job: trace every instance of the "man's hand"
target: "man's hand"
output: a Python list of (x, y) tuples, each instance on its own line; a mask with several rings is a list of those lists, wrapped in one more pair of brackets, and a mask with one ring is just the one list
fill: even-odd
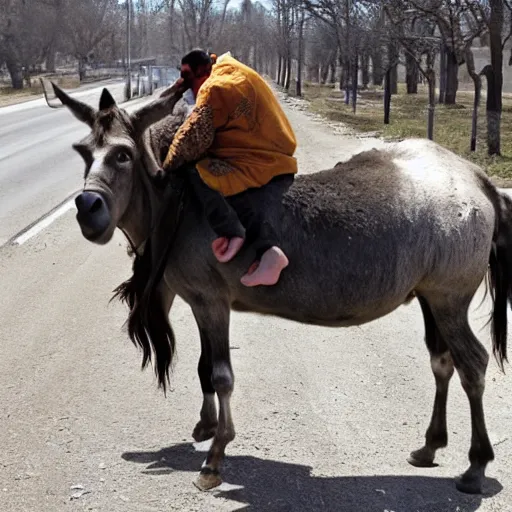
[(164, 97), (172, 95), (177, 95), (179, 99), (180, 98), (188, 88), (185, 84), (185, 82), (183, 78), (178, 78), (178, 80), (168, 88), (163, 91), (160, 95), (161, 98)]

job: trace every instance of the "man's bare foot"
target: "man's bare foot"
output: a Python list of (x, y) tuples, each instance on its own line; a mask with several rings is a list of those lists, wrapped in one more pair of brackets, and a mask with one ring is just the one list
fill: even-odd
[(218, 261), (224, 263), (230, 261), (239, 251), (243, 245), (245, 239), (238, 237), (236, 237), (229, 239), (226, 237), (222, 237), (217, 239), (212, 242), (212, 249), (214, 254)]
[(249, 269), (247, 273), (241, 279), (241, 283), (249, 287), (261, 285), (265, 285), (270, 286), (276, 284), (278, 281), (282, 270), (287, 267), (289, 263), (288, 259), (282, 250), (278, 247), (274, 246), (265, 252), (259, 262), (255, 262)]

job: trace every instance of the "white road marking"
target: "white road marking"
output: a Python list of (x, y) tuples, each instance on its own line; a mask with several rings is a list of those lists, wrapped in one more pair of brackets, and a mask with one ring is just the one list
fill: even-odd
[(65, 203), (46, 217), (44, 218), (14, 240), (13, 244), (18, 245), (22, 245), (30, 239), (37, 235), (44, 229), (51, 225), (52, 223), (71, 209), (75, 207), (74, 199), (71, 199)]

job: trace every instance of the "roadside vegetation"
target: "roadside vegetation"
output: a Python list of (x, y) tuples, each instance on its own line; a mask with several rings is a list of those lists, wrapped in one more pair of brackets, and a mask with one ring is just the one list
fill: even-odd
[[(383, 112), (384, 90), (376, 88), (358, 92), (357, 110), (355, 114), (351, 106), (344, 103), (344, 94), (333, 86), (305, 83), (303, 96), (308, 102), (308, 109), (331, 120), (342, 122), (354, 129), (389, 140), (427, 136), (427, 121), (428, 93), (427, 88), (420, 85), (416, 95), (407, 94), (405, 84), (398, 84), (398, 94), (392, 96), (391, 105), (390, 122), (387, 126), (383, 122)], [(476, 152), (470, 151), (470, 139), (473, 103), (473, 93), (468, 91), (458, 91), (457, 103), (453, 105), (445, 104), (436, 105), (434, 120), (434, 141), (483, 167), (490, 176), (496, 177), (498, 183), (512, 184), (512, 97), (504, 94), (502, 111), (501, 156), (489, 156), (486, 141), (487, 131), (485, 111), (485, 98), (483, 98), (479, 110)]]

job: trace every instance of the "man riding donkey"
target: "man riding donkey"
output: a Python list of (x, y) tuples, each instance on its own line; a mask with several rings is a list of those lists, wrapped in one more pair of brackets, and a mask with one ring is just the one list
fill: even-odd
[(262, 205), (251, 205), (249, 197), (237, 206), (230, 205), (225, 198), (239, 194), (249, 189), (263, 187), (272, 180), (285, 175), (292, 177), (297, 173), (297, 163), (293, 155), (296, 148), (296, 139), (291, 126), (273, 92), (261, 76), (228, 54), (218, 57), (214, 66), (211, 56), (201, 50), (194, 50), (183, 57), (181, 64), (181, 77), (177, 83), (181, 93), (191, 88), (195, 101), (195, 107), (174, 137), (159, 175), (161, 181), (172, 172), (185, 173), (198, 199), (203, 205), (209, 224), (218, 237), (212, 243), (213, 253), (219, 262), (228, 262), (237, 254), (247, 239), (254, 243), (257, 258), (240, 281), (246, 286), (273, 285), (278, 281), (282, 270), (289, 264), (288, 259), (278, 244), (278, 237), (272, 226), (259, 214)]

